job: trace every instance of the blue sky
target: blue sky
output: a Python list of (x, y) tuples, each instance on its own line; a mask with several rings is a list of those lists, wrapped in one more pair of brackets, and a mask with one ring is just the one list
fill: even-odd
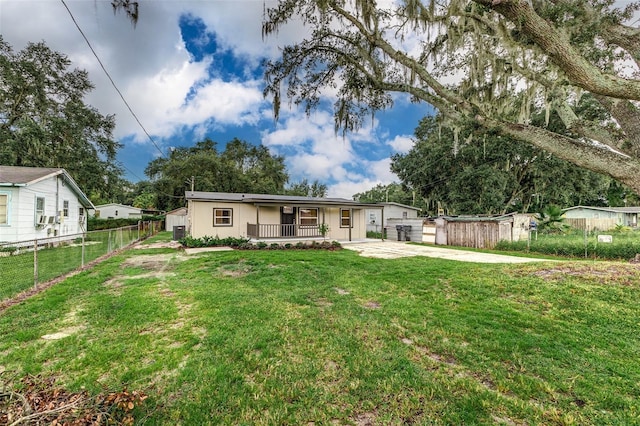
[(411, 139), (418, 120), (431, 111), (427, 104), (411, 104), (405, 96), (398, 97), (392, 110), (380, 113), (359, 131), (345, 136), (335, 135), (331, 106), (331, 94), (327, 94), (325, 105), (308, 117), (300, 110), (283, 108), (279, 121), (274, 123), (271, 101), (262, 97), (262, 59), (277, 58), (279, 48), (302, 37), (306, 29), (294, 24), (266, 40), (261, 37), (263, 0), (209, 1), (141, 2), (141, 18), (135, 29), (123, 16), (114, 16), (108, 1), (94, 0), (65, 0), (73, 15), (138, 118), (155, 143), (151, 142), (118, 96), (59, 0), (0, 0), (0, 33), (16, 49), (22, 49), (27, 42), (44, 40), (51, 48), (67, 55), (76, 67), (86, 69), (96, 88), (85, 100), (104, 114), (116, 114), (115, 136), (124, 146), (118, 156), (129, 180), (147, 179), (143, 171), (149, 161), (176, 146), (190, 146), (207, 137), (219, 143), (219, 147), (236, 137), (254, 144), (264, 144), (272, 153), (284, 156), (292, 183), (305, 178), (328, 184), (330, 196), (350, 197), (379, 183), (386, 184), (398, 179), (389, 171), (389, 156), (397, 152), (406, 152), (412, 145)]

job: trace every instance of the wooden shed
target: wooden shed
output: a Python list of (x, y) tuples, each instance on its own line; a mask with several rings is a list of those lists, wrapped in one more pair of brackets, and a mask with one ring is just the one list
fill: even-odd
[(435, 243), (439, 245), (446, 245), (466, 247), (492, 249), (500, 240), (515, 241), (526, 238), (530, 216), (519, 214), (509, 214), (494, 216), (444, 216), (435, 219), (436, 230), (435, 235)]

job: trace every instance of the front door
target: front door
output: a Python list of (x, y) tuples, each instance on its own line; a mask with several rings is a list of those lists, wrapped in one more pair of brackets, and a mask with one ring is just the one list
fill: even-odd
[(296, 235), (295, 228), (295, 207), (285, 207), (280, 208), (281, 214), (281, 221), (280, 219), (281, 227), (281, 237), (292, 237)]

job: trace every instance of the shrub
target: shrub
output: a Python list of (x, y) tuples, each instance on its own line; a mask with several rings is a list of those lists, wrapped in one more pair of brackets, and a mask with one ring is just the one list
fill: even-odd
[(207, 236), (200, 238), (194, 238), (190, 236), (187, 236), (179, 240), (179, 241), (183, 246), (191, 248), (206, 247), (217, 247), (221, 246), (238, 247), (249, 242), (249, 239), (245, 238), (239, 238), (231, 237), (223, 238)]

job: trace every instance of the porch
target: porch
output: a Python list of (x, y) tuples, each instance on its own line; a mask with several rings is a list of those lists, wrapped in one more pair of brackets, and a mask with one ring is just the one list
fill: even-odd
[(269, 239), (292, 238), (322, 238), (323, 236), (320, 230), (320, 225), (283, 224), (257, 224), (247, 223), (247, 229), (246, 236), (260, 240)]

